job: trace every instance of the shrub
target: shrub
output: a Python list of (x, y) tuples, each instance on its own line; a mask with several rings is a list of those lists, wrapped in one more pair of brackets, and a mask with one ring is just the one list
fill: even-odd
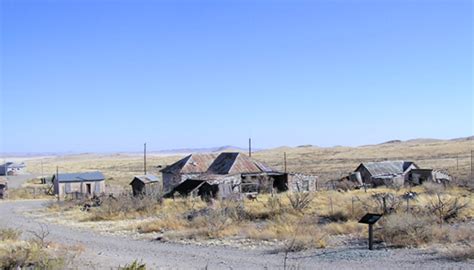
[(86, 220), (91, 221), (112, 220), (120, 218), (126, 218), (139, 216), (144, 215), (149, 215), (155, 212), (159, 206), (160, 202), (154, 198), (146, 197), (135, 197), (124, 195), (116, 198), (111, 197), (104, 198), (99, 207), (91, 208), (91, 216)]
[(290, 202), (290, 204), (293, 210), (301, 212), (310, 206), (310, 205), (314, 198), (314, 194), (307, 192), (295, 192), (291, 193), (288, 193), (287, 196)]
[(372, 195), (372, 198), (377, 205), (380, 212), (385, 213), (389, 213), (396, 212), (399, 207), (401, 206), (402, 202), (395, 194), (391, 193), (377, 193)]
[(435, 199), (431, 200), (427, 207), (430, 212), (435, 214), (438, 218), (440, 223), (447, 222), (458, 217), (459, 217), (461, 211), (468, 207), (468, 202), (463, 202), (457, 198), (451, 198), (441, 195), (438, 192)]
[(436, 194), (440, 194), (444, 192), (445, 191), (445, 187), (442, 184), (436, 183), (430, 181), (426, 181), (422, 183), (422, 187), (424, 191), (428, 194), (432, 195)]
[(5, 228), (7, 229), (0, 229), (0, 241), (5, 241), (9, 240), (14, 241), (18, 240), (21, 235), (21, 232), (17, 230), (9, 228)]
[(136, 260), (131, 263), (126, 265), (123, 267), (118, 266), (120, 267), (117, 269), (122, 270), (146, 270), (146, 264), (141, 262), (139, 262)]
[(331, 213), (327, 215), (323, 216), (326, 219), (331, 222), (345, 222), (349, 220), (349, 215), (346, 213), (342, 211), (337, 211), (332, 213)]
[(64, 269), (70, 261), (66, 253), (59, 251), (51, 252), (53, 251), (48, 250), (33, 242), (28, 242), (22, 245), (18, 245), (8, 248), (4, 248), (0, 249), (0, 269), (49, 269), (53, 270), (58, 269)]
[(430, 217), (424, 216), (417, 216), (406, 213), (401, 213), (399, 214), (393, 214), (385, 217), (383, 221), (383, 226), (381, 232), (382, 239), (389, 244), (398, 247), (417, 247), (432, 241), (433, 240), (433, 236), (431, 228), (433, 221)]

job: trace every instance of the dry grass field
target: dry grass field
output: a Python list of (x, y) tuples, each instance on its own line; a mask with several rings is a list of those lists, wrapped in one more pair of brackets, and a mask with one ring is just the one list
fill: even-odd
[[(37, 217), (55, 223), (86, 229), (92, 229), (114, 234), (127, 234), (146, 239), (158, 239), (162, 241), (235, 246), (246, 248), (262, 245), (271, 247), (275, 250), (292, 252), (310, 249), (332, 248), (343, 245), (349, 241), (366, 241), (366, 226), (357, 222), (366, 212), (379, 213), (386, 211), (384, 218), (376, 226), (378, 240), (388, 247), (403, 247), (440, 249), (440, 253), (458, 260), (472, 259), (474, 255), (471, 248), (474, 234), (472, 223), (474, 216), (473, 192), (456, 186), (445, 188), (441, 185), (430, 183), (410, 189), (404, 188), (397, 190), (386, 188), (340, 192), (330, 190), (313, 193), (273, 194), (259, 195), (257, 200), (230, 201), (214, 201), (206, 203), (198, 198), (183, 198), (159, 200), (155, 198), (135, 198), (127, 196), (105, 199), (100, 207), (95, 207), (88, 211), (82, 211), (82, 202), (71, 201), (52, 203), (43, 213), (36, 213)], [(409, 191), (415, 192), (419, 195), (408, 203), (403, 196)], [(385, 197), (386, 204), (384, 208), (382, 197)]]
[[(284, 147), (255, 152), (253, 157), (279, 170), (283, 170), (283, 153), (287, 152), (287, 171), (309, 173), (319, 176), (322, 182), (339, 178), (353, 170), (363, 161), (375, 161), (401, 159), (414, 161), (422, 167), (441, 169), (447, 169), (457, 179), (466, 180), (470, 177), (471, 155), (474, 140), (469, 139), (443, 141), (425, 140), (415, 140), (398, 143), (393, 143), (356, 147), (335, 147), (325, 148), (310, 146), (292, 148)], [(52, 175), (58, 166), (60, 172), (77, 172), (95, 170), (103, 171), (107, 179), (107, 184), (111, 186), (127, 187), (134, 175), (143, 174), (143, 159), (142, 155), (122, 154), (82, 154), (65, 156), (29, 158), (26, 162), (29, 172), (39, 175), (43, 169), (44, 175)], [(183, 157), (183, 155), (160, 155), (149, 153), (147, 160), (147, 171), (160, 176), (158, 165), (165, 166), (174, 162)]]
[[(256, 200), (203, 202), (200, 198), (163, 199), (154, 197), (136, 198), (126, 195), (104, 198), (101, 205), (84, 212), (84, 201), (52, 202), (47, 209), (34, 213), (35, 217), (49, 222), (114, 234), (126, 234), (136, 237), (163, 241), (236, 246), (247, 248), (262, 245), (269, 246), (278, 251), (290, 252), (343, 246), (351, 242), (364, 242), (366, 237), (366, 227), (357, 222), (366, 212), (387, 213), (377, 226), (377, 241), (388, 247), (428, 248), (451, 260), (471, 260), (474, 255), (472, 247), (473, 236), (474, 204), (473, 190), (453, 184), (446, 187), (429, 182), (421, 186), (396, 189), (382, 188), (363, 190), (339, 191), (322, 189), (315, 193), (261, 194)], [(393, 159), (412, 160), (422, 167), (446, 169), (455, 177), (457, 182), (468, 181), (470, 175), (472, 140), (451, 141), (422, 140), (357, 147), (342, 147), (322, 148), (309, 146), (292, 148), (279, 148), (256, 152), (253, 157), (283, 171), (283, 152), (287, 154), (288, 171), (309, 173), (320, 176), (322, 181), (337, 179), (355, 169), (360, 162)], [(26, 160), (29, 171), (36, 174), (53, 174), (58, 166), (60, 172), (71, 172), (99, 170), (106, 174), (108, 187), (130, 191), (128, 184), (134, 175), (143, 173), (143, 159), (141, 155), (121, 154), (110, 155), (85, 154), (56, 157), (33, 158)], [(147, 171), (159, 175), (159, 169), (180, 159), (182, 155), (169, 156), (149, 154)], [(407, 202), (404, 198), (405, 194), (412, 191), (418, 194), (415, 199)]]

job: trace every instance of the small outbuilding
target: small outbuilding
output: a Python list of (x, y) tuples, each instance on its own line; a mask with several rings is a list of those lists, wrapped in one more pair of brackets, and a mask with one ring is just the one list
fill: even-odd
[(407, 181), (412, 185), (419, 185), (424, 183), (425, 182), (443, 183), (444, 184), (448, 183), (451, 179), (451, 177), (447, 171), (436, 170), (430, 169), (413, 169), (409, 172)]
[(52, 178), (54, 189), (54, 194), (59, 196), (61, 198), (68, 196), (72, 196), (83, 195), (87, 196), (98, 195), (105, 193), (105, 178), (103, 174), (97, 170), (93, 172), (73, 173), (62, 173), (53, 175)]
[(407, 175), (412, 169), (416, 169), (420, 168), (413, 162), (409, 161), (394, 160), (396, 161), (365, 162), (360, 164), (355, 170), (355, 174), (351, 174), (350, 179), (354, 179), (360, 184), (365, 184), (370, 185), (374, 187), (382, 185), (403, 185), (405, 180), (407, 180)]
[(160, 194), (162, 189), (161, 187), (161, 183), (157, 177), (155, 175), (147, 174), (148, 175), (135, 176), (131, 182), (130, 185), (132, 186), (133, 196), (148, 195), (155, 195)]
[(23, 174), (26, 167), (27, 166), (23, 163), (6, 162), (6, 163), (0, 165), (0, 175), (6, 176), (7, 175), (14, 175)]

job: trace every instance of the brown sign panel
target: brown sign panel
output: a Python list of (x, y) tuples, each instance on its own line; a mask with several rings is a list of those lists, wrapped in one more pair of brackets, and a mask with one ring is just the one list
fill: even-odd
[(369, 224), (373, 224), (377, 222), (382, 216), (382, 214), (378, 214), (368, 213), (362, 217), (359, 221), (359, 223)]

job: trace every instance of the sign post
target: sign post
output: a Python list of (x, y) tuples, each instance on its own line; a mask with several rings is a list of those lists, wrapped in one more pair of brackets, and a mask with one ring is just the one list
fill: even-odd
[(369, 250), (373, 250), (373, 226), (382, 216), (382, 214), (378, 214), (368, 213), (362, 217), (359, 221), (359, 223), (368, 224), (368, 242)]

